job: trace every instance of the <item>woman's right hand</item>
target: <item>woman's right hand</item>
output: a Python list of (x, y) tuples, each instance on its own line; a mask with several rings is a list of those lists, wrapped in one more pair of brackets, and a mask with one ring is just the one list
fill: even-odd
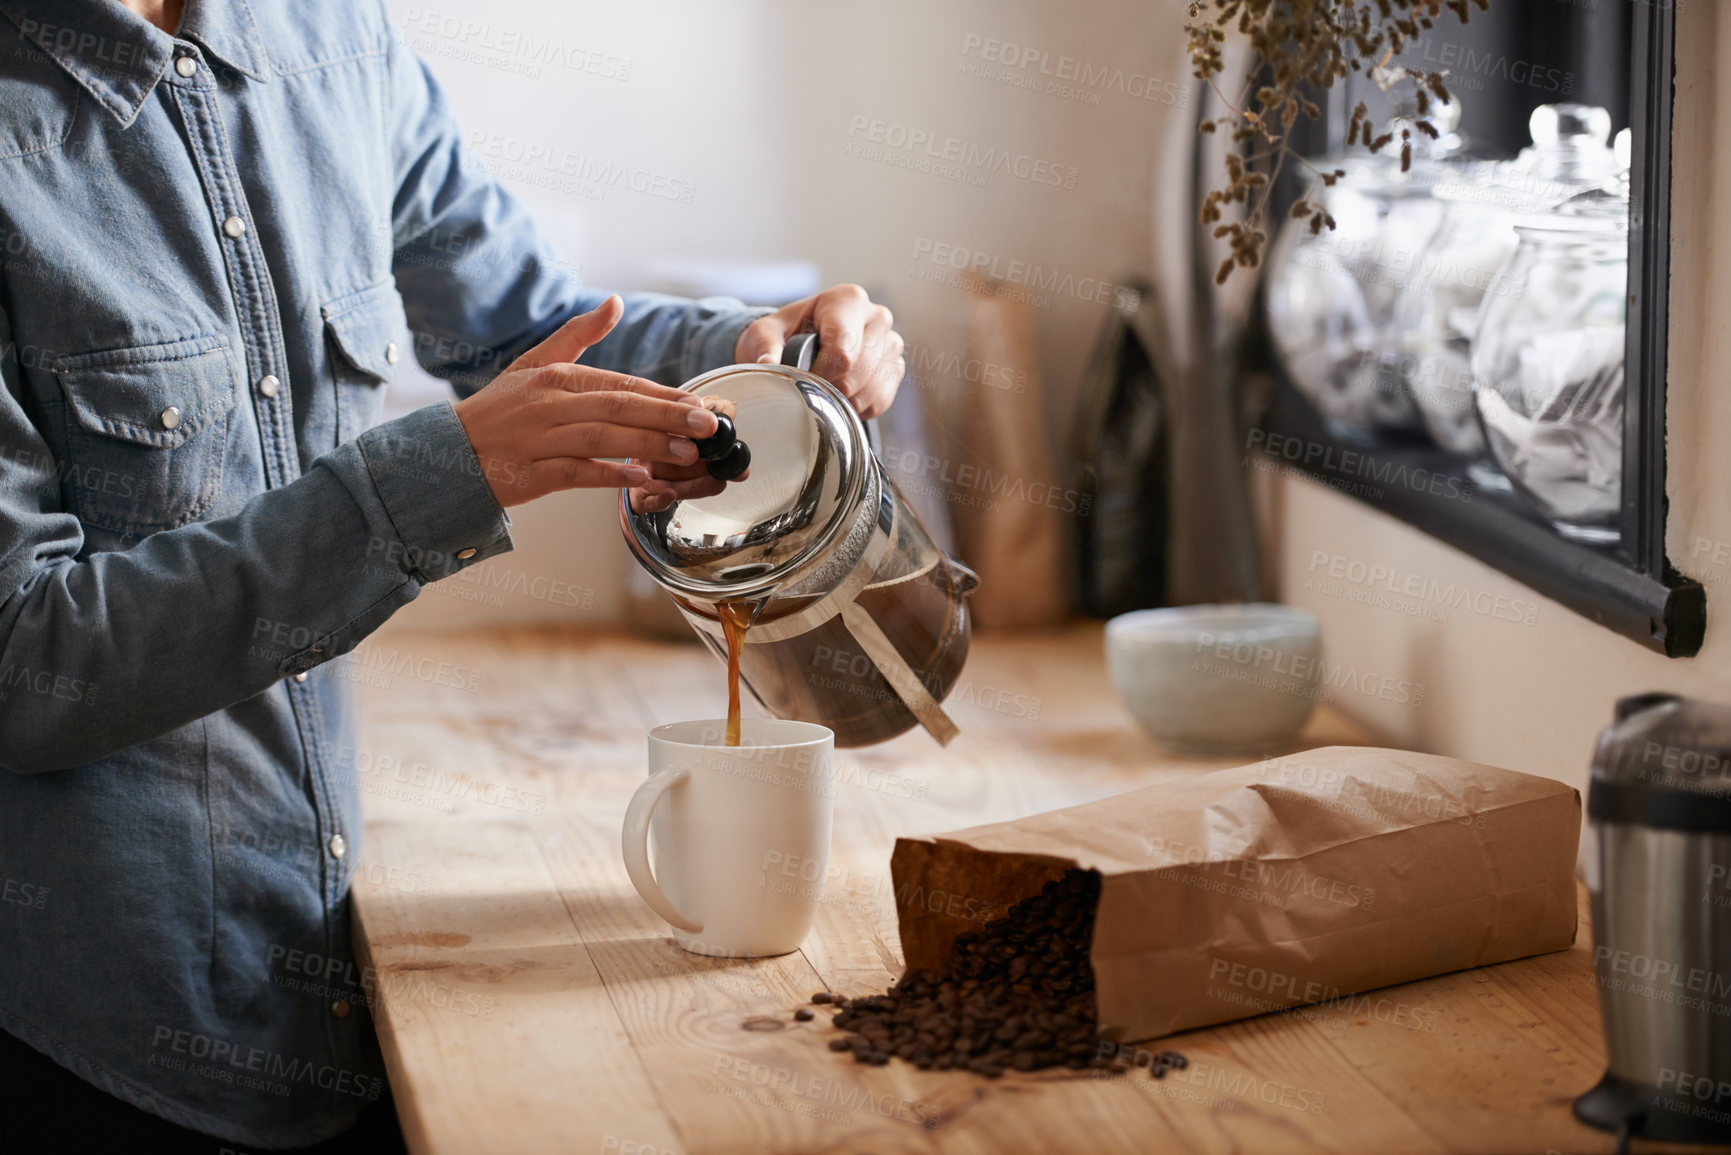
[(633, 489), (639, 500), (671, 499), (674, 485), (653, 477), (651, 471), (683, 471), (698, 464), (694, 441), (714, 434), (717, 420), (693, 395), (649, 381), (573, 363), (582, 352), (605, 337), (623, 314), (623, 301), (615, 295), (593, 311), (573, 318), (474, 395), (457, 402), (454, 407), (500, 507), (516, 506), (554, 491), (580, 487)]

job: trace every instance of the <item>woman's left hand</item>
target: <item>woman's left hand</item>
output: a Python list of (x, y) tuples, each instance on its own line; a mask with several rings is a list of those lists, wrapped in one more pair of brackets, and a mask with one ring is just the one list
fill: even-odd
[(890, 310), (872, 302), (863, 287), (845, 283), (788, 305), (753, 322), (741, 333), (734, 355), (739, 363), (779, 362), (786, 339), (803, 330), (817, 332), (820, 348), (811, 370), (846, 394), (862, 418), (878, 417), (891, 405), (905, 371), (903, 338), (896, 332)]
[[(872, 303), (864, 288), (850, 284), (831, 287), (814, 296), (790, 304), (753, 322), (743, 331), (736, 345), (735, 358), (738, 363), (778, 363), (787, 339), (801, 331), (816, 331), (820, 348), (811, 371), (843, 391), (863, 419), (884, 413), (894, 398), (905, 371), (903, 338), (895, 330), (889, 309)], [(632, 508), (657, 513), (676, 500), (688, 500), (720, 494), (726, 484), (708, 476), (705, 464), (698, 462), (687, 466), (649, 462), (653, 484), (632, 489)]]

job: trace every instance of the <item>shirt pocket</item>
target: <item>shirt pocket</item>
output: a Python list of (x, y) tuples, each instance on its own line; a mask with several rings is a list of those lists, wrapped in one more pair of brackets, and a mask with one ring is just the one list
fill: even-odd
[(67, 402), (67, 439), (70, 459), (67, 480), (78, 518), (91, 526), (128, 534), (141, 534), (188, 524), (210, 509), (221, 494), (230, 413), (237, 400), (237, 376), (227, 341), (220, 336), (204, 336), (157, 344), (63, 356), (52, 363)]
[(348, 441), (376, 423), (382, 406), (384, 386), (394, 377), (402, 352), (406, 323), (401, 298), (391, 280), (328, 301), (321, 309), (327, 338), (327, 362), (335, 390), (338, 444)]

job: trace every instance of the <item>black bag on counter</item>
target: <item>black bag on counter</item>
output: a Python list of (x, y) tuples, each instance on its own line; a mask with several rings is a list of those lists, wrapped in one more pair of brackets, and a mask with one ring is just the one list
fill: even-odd
[(1078, 490), (1082, 496), (1074, 523), (1076, 550), (1075, 601), (1079, 614), (1101, 618), (1165, 603), (1169, 526), (1169, 408), (1165, 383), (1157, 366), (1165, 361), (1164, 350), (1149, 347), (1158, 340), (1157, 306), (1150, 285), (1132, 284), (1141, 294), (1139, 306), (1113, 312), (1082, 384), (1087, 407), (1080, 422)]

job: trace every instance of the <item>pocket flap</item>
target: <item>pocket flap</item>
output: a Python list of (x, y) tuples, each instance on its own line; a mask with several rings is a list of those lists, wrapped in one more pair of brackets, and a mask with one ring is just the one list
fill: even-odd
[(329, 333), (341, 354), (354, 368), (382, 382), (390, 380), (401, 354), (398, 342), (404, 330), (402, 303), (393, 282), (386, 281), (336, 299), (322, 306), (321, 311)]
[(158, 344), (64, 356), (52, 362), (72, 412), (84, 429), (140, 444), (169, 448), (178, 447), (206, 425), (224, 416), (235, 405), (237, 386), (227, 340), (218, 336), (205, 336)]

